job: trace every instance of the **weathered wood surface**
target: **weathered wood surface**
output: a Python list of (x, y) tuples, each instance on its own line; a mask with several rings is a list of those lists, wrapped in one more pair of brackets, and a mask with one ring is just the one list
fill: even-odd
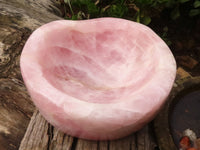
[(13, 150), (18, 148), (21, 140), (27, 127), (33, 111), (34, 109), (32, 102), (31, 102), (29, 97), (25, 92), (26, 90), (22, 82), (13, 78), (14, 79), (5, 79), (1, 78), (0, 81), (0, 150)]
[(155, 145), (156, 146), (154, 141), (150, 133), (150, 128), (148, 125), (138, 132), (127, 137), (118, 140), (108, 141), (92, 141), (74, 138), (59, 131), (48, 123), (47, 122), (41, 115), (38, 110), (36, 110), (32, 118), (28, 127), (25, 135), (21, 143), (19, 150), (154, 150)]
[(38, 1), (30, 0), (0, 0), (0, 150), (14, 150), (18, 149), (32, 115), (32, 114), (35, 109), (27, 93), (21, 77), (19, 66), (19, 60), (22, 48), (23, 48), (24, 44), (31, 32), (41, 25), (54, 20), (61, 19), (58, 15), (61, 15), (55, 1), (47, 0)]

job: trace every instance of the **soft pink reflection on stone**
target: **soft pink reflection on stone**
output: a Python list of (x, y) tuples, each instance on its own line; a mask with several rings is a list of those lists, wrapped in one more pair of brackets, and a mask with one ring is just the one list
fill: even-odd
[(148, 27), (134, 22), (121, 19), (111, 18), (102, 18), (83, 21), (72, 21), (62, 20), (49, 23), (37, 29), (29, 38), (25, 45), (22, 53), (20, 62), (22, 75), (27, 88), (35, 104), (39, 109), (42, 114), (51, 124), (70, 135), (82, 138), (97, 140), (116, 139), (127, 135), (139, 129), (153, 118), (164, 103), (172, 87), (175, 78), (176, 70), (176, 64), (173, 55), (165, 43)]

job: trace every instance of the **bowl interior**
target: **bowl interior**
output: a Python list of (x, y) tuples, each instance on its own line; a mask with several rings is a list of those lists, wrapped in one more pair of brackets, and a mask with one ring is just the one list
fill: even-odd
[(137, 90), (149, 81), (150, 81), (156, 71), (157, 55), (155, 51), (155, 46), (151, 40), (150, 36), (143, 32), (139, 32), (136, 34), (132, 34), (126, 30), (114, 30), (116, 29), (109, 30), (105, 29), (105, 31), (94, 33), (83, 33), (76, 31), (70, 31), (62, 37), (63, 42), (59, 42), (57, 43), (55, 38), (55, 43), (45, 49), (41, 50), (42, 52), (39, 57), (41, 67), (42, 67), (43, 76), (57, 89), (69, 95), (84, 101), (90, 101), (102, 103), (108, 103), (125, 99), (132, 93)]

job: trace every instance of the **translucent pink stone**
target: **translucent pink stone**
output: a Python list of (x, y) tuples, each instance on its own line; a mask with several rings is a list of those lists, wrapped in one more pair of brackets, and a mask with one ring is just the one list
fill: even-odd
[(70, 135), (82, 138), (97, 140), (115, 139), (126, 136), (139, 129), (144, 125), (153, 119), (156, 114), (164, 103), (172, 87), (176, 73), (176, 64), (173, 56), (170, 50), (160, 37), (155, 34), (150, 28), (141, 24), (126, 20), (113, 18), (102, 18), (82, 21), (74, 21), (60, 20), (49, 23), (40, 27), (30, 36), (25, 45), (20, 59), (21, 70), (24, 81), (33, 101), (44, 117), (53, 125), (62, 131)]

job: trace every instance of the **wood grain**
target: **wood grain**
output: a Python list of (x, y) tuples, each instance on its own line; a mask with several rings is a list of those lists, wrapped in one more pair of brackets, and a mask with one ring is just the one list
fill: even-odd
[(42, 117), (38, 110), (36, 110), (33, 115), (30, 122), (25, 135), (21, 143), (19, 150), (28, 150), (26, 149), (33, 150), (153, 150), (156, 145), (152, 136), (150, 132), (149, 133), (150, 129), (148, 125), (143, 128), (143, 129), (124, 138), (116, 140), (108, 141), (95, 141), (80, 139), (75, 138), (65, 134), (52, 126)]
[(35, 109), (32, 102), (31, 103), (30, 98), (23, 83), (20, 71), (19, 62), (21, 52), (25, 42), (34, 29), (46, 23), (55, 20), (62, 19), (58, 16), (62, 14), (59, 11), (57, 3), (55, 1), (47, 0), (38, 1), (30, 0), (0, 0), (0, 150), (17, 150), (23, 137), (31, 117), (34, 110)]
[(22, 139), (28, 125), (30, 118), (31, 118), (34, 107), (29, 97), (23, 84), (20, 80), (14, 79), (6, 79), (0, 78), (0, 150), (13, 150), (18, 149), (21, 139)]

